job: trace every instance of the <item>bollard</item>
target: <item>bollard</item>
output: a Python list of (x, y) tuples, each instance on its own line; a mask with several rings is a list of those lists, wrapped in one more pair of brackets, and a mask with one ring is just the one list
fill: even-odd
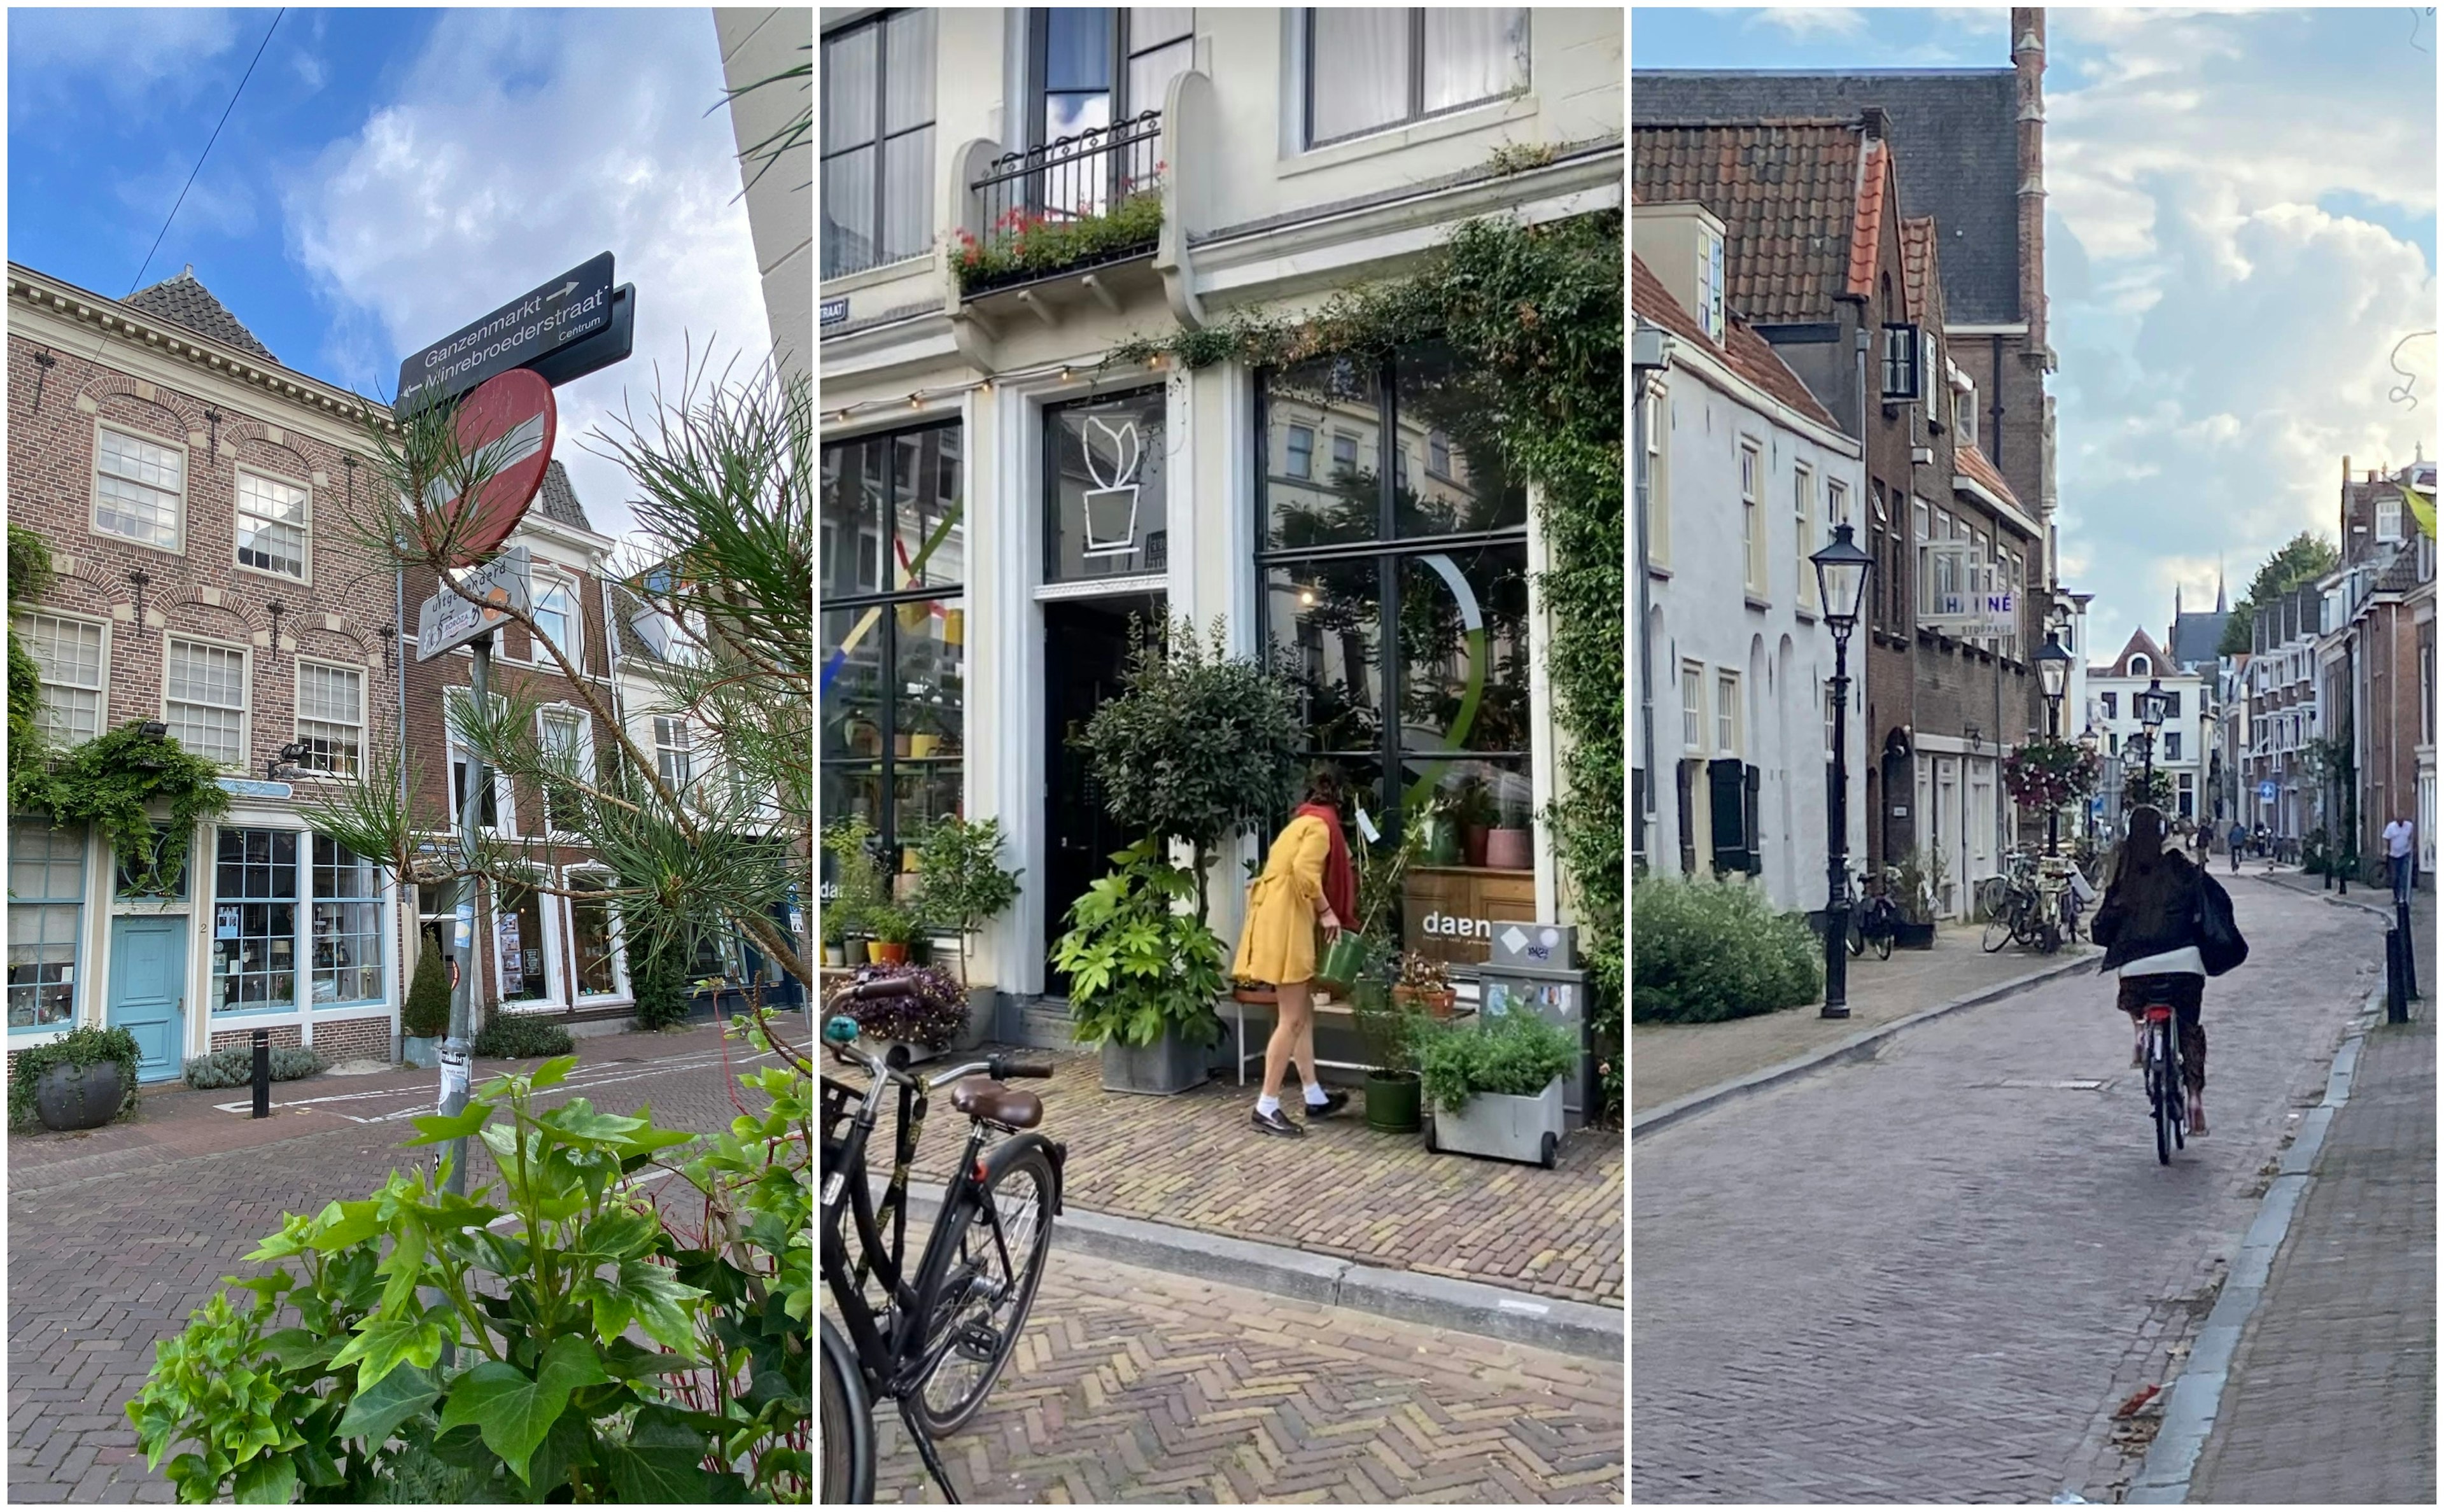
[(2407, 1000), (2416, 1001), (2420, 996), (2416, 962), (2416, 936), (2412, 923), (2409, 898), (2406, 894), (2397, 893), (2397, 928), (2401, 939), (2402, 972), (2404, 979), (2404, 995)]
[(270, 1116), (269, 1088), (270, 1079), (269, 1031), (258, 1028), (252, 1031), (252, 1117), (260, 1119)]
[(2407, 946), (2407, 935), (2389, 925), (2386, 935), (2386, 1015), (2388, 1023), (2404, 1023), (2408, 1022), (2406, 982), (2402, 964)]

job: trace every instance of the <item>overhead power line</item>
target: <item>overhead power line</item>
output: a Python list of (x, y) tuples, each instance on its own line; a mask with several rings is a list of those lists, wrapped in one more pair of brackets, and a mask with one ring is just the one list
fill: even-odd
[(285, 12), (283, 7), (275, 16), (247, 70), (240, 81), (188, 179), (181, 191), (129, 289), (131, 296), (141, 285), (141, 281), (193, 184), (217, 138), (227, 121)]

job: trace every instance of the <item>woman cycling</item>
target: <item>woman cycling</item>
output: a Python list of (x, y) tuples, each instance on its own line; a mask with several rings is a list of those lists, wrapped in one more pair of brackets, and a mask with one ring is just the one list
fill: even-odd
[(2132, 810), (2118, 869), (2091, 926), (2091, 937), (2107, 950), (2100, 969), (2120, 972), (2119, 1006), (2132, 1018), (2135, 1034), (2133, 1066), (2143, 1065), (2145, 1044), (2144, 1010), (2151, 1002), (2171, 1004), (2178, 1020), (2183, 1078), (2189, 1096), (2190, 1132), (2200, 1136), (2208, 1132), (2202, 1097), (2207, 1046), (2200, 1016), (2207, 966), (2201, 955), (2203, 909), (2218, 905), (2228, 918), (2229, 898), (2210, 902), (2206, 891), (2222, 892), (2211, 875), (2176, 850), (2164, 850), (2164, 817), (2151, 805)]

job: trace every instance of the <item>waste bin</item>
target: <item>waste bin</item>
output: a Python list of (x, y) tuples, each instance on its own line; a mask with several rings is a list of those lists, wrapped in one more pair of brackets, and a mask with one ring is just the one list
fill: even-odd
[(1484, 1022), (1511, 1011), (1530, 1011), (1569, 1032), (1580, 1045), (1579, 1064), (1565, 1080), (1564, 1110), (1568, 1127), (1580, 1127), (1593, 1100), (1596, 1067), (1586, 1013), (1585, 971), (1578, 964), (1575, 926), (1495, 921), (1491, 923), (1491, 952), (1479, 976), (1479, 1015)]

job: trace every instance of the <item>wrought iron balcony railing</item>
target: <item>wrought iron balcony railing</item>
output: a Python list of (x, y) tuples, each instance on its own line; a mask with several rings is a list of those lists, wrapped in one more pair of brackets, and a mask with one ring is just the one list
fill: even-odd
[(1136, 118), (1000, 157), (970, 187), (979, 230), (961, 231), (956, 256), (962, 290), (971, 293), (1145, 256), (1153, 251), (1161, 228), (1160, 185), (1168, 165), (1161, 157), (1161, 112), (1149, 111)]

